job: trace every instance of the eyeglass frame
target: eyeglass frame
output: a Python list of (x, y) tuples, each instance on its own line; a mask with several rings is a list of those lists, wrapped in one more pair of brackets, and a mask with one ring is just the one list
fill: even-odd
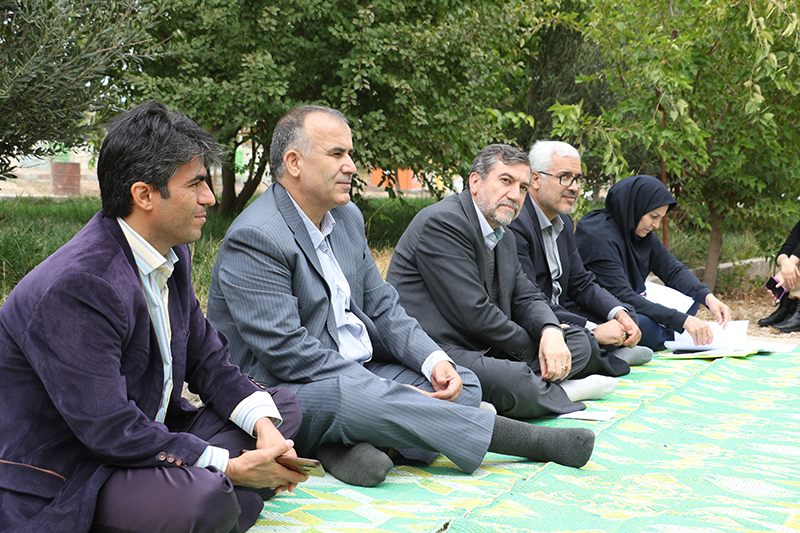
[(579, 188), (584, 188), (582, 187), (585, 177), (581, 174), (575, 175), (571, 175), (571, 179), (569, 183), (565, 185), (562, 181), (567, 176), (555, 175), (547, 172), (541, 171), (537, 171), (537, 173), (546, 175), (557, 178), (559, 181), (559, 185), (566, 188), (571, 187), (577, 180)]

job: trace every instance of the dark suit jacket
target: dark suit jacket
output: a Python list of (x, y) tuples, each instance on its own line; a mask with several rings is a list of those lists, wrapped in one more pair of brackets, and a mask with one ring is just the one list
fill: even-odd
[[(608, 321), (608, 314), (614, 307), (623, 306), (635, 317), (632, 307), (623, 303), (598, 284), (593, 273), (585, 269), (574, 240), (574, 223), (569, 215), (560, 215), (565, 227), (557, 239), (558, 248), (562, 269), (562, 275), (559, 281), (562, 289), (559, 306), (552, 306), (557, 316), (562, 322), (584, 327), (588, 318), (598, 324)], [(518, 257), (523, 270), (531, 281), (538, 286), (550, 302), (553, 291), (553, 283), (544, 248), (541, 226), (531, 196), (527, 195), (518, 218), (509, 225), (516, 240)]]
[(402, 306), (422, 324), (426, 332), (458, 363), (467, 366), (490, 348), (502, 351), (509, 359), (529, 362), (538, 356), (538, 341), (543, 327), (549, 324), (558, 325), (558, 321), (541, 292), (526, 276), (520, 266), (513, 236), (507, 232), (495, 248), (496, 266), (499, 283), (498, 305), (492, 304), (488, 257), (476, 210), (469, 192), (465, 190), (424, 209), (415, 217), (396, 246), (386, 279), (397, 288)]
[[(208, 444), (192, 434), (168, 432), (164, 425), (154, 421), (163, 390), (163, 364), (132, 253), (118, 223), (98, 213), (74, 238), (38, 266), (19, 283), (0, 310), (0, 530), (87, 532), (93, 516), (97, 492), (115, 467), (170, 467), (157, 457), (161, 451), (193, 464)], [(237, 404), (259, 388), (229, 362), (226, 339), (207, 324), (192, 288), (189, 247), (175, 247), (179, 260), (168, 283), (174, 387), (166, 420), (196, 411), (180, 394), (184, 379), (219, 416), (226, 420)]]

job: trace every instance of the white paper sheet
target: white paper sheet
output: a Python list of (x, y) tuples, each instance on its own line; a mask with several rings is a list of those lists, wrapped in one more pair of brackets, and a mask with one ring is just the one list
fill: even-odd
[(607, 421), (612, 419), (616, 415), (616, 411), (582, 410), (584, 411), (577, 411), (558, 415), (557, 418), (600, 421)]
[(749, 321), (745, 320), (738, 321), (730, 321), (725, 329), (715, 321), (708, 321), (714, 337), (711, 344), (703, 346), (695, 346), (691, 336), (688, 332), (676, 333), (674, 340), (665, 342), (667, 348), (676, 351), (706, 351), (713, 350), (721, 354), (728, 352), (731, 356), (743, 355), (743, 352), (758, 353), (788, 353), (796, 348), (797, 344), (747, 340)]
[(703, 346), (695, 346), (694, 342), (690, 334), (686, 331), (679, 333), (675, 333), (674, 340), (665, 342), (665, 346), (669, 349), (674, 350), (707, 350), (728, 349), (741, 350), (745, 348), (744, 344), (747, 342), (747, 336), (749, 320), (739, 320), (737, 321), (730, 321), (724, 329), (722, 326), (715, 321), (710, 321), (706, 322), (709, 326), (713, 335), (713, 340), (711, 344)]
[(654, 282), (645, 281), (645, 298), (650, 301), (679, 311), (685, 313), (691, 308), (694, 303), (694, 299), (674, 289)]

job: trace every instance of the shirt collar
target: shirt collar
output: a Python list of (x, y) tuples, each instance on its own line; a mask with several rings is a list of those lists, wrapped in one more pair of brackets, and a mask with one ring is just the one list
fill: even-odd
[(317, 228), (314, 224), (287, 190), (288, 195), (300, 216), (303, 221), (304, 225), (315, 248), (319, 248), (331, 232), (336, 223), (329, 211), (325, 212), (321, 221), (321, 228)]
[(494, 248), (503, 236), (505, 232), (505, 228), (502, 226), (492, 229), (479, 207), (472, 196), (470, 196), (474, 207), (478, 216), (481, 232), (487, 247)]
[(564, 223), (560, 216), (555, 217), (552, 222), (548, 219), (538, 204), (532, 199), (533, 204), (542, 230), (552, 227), (553, 232), (557, 237), (564, 228)]
[(166, 257), (161, 254), (145, 239), (131, 227), (119, 216), (117, 220), (131, 248), (137, 266), (143, 275), (149, 275), (161, 267), (166, 267), (168, 274), (171, 274), (175, 263), (179, 260), (172, 248), (169, 249)]

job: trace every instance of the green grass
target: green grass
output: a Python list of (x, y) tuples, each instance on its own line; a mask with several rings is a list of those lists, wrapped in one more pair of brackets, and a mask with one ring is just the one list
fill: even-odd
[[(708, 232), (691, 229), (681, 229), (672, 224), (669, 228), (669, 249), (671, 253), (689, 267), (701, 267), (705, 265), (709, 239)], [(754, 235), (749, 232), (726, 233), (723, 238), (723, 244), (720, 256), (720, 263), (731, 262), (756, 257), (764, 257), (776, 252), (771, 250), (765, 253), (758, 243)], [(660, 239), (663, 235), (660, 228), (656, 233)]]
[(430, 198), (402, 198), (398, 197), (393, 199), (362, 199), (358, 205), (365, 217), (365, 229), (368, 241), (373, 249), (393, 248), (415, 215), (423, 208), (434, 203), (436, 199)]
[(72, 238), (100, 208), (100, 199), (84, 198), (70, 199), (31, 198), (13, 198), (0, 201), (0, 263), (2, 263), (2, 301), (19, 280), (39, 263)]
[[(100, 199), (82, 197), (73, 199), (31, 198), (13, 198), (0, 201), (0, 260), (2, 272), (2, 285), (0, 289), (0, 302), (4, 302), (7, 295), (20, 279), (44, 259), (74, 236), (101, 207)], [(365, 217), (368, 241), (385, 268), (393, 248), (409, 223), (420, 209), (435, 202), (429, 198), (411, 198), (407, 199), (365, 199), (358, 203)], [(217, 217), (210, 213), (201, 239), (193, 245), (193, 277), (198, 298), (205, 305), (211, 278), (211, 272), (222, 240), (231, 220)], [(670, 249), (677, 258), (690, 266), (700, 266), (704, 264), (708, 240), (707, 232), (680, 229), (673, 223), (670, 227)], [(721, 262), (730, 261), (767, 255), (759, 247), (754, 236), (746, 232), (725, 235)], [(725, 280), (727, 284), (736, 280)]]

